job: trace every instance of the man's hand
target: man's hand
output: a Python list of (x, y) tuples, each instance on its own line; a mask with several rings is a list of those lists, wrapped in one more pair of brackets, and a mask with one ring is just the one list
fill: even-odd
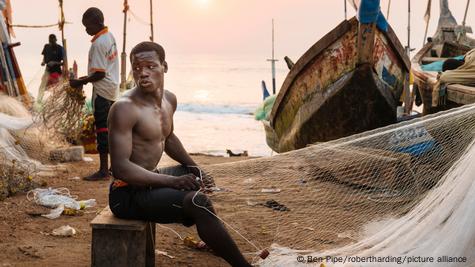
[(199, 181), (202, 187), (207, 188), (214, 187), (216, 186), (213, 178), (199, 167), (191, 166), (189, 166), (187, 167), (189, 172), (194, 174), (196, 177), (201, 178), (201, 181)]
[(71, 87), (76, 88), (82, 88), (82, 87), (84, 84), (83, 80), (79, 79), (71, 79), (69, 82)]
[(181, 190), (192, 191), (197, 190), (200, 188), (200, 184), (195, 175), (191, 174), (187, 174), (177, 177), (171, 177), (171, 178), (168, 183), (168, 186), (175, 189)]
[(196, 177), (201, 178), (202, 178), (202, 176), (201, 169), (199, 167), (195, 166), (187, 166), (188, 171), (196, 176)]

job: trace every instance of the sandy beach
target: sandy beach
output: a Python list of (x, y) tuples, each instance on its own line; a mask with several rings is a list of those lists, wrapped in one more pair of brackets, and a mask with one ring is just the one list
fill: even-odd
[[(34, 213), (43, 212), (47, 213), (48, 209), (27, 200), (25, 193), (20, 193), (8, 198), (0, 203), (0, 235), (2, 239), (0, 243), (0, 266), (90, 266), (91, 232), (90, 223), (97, 213), (108, 205), (108, 181), (94, 182), (88, 182), (71, 178), (85, 175), (98, 168), (98, 160), (96, 155), (85, 155), (94, 159), (92, 162), (66, 163), (68, 171), (55, 177), (43, 178), (38, 180), (46, 183), (46, 187), (65, 187), (69, 189), (72, 195), (77, 195), (79, 199), (86, 199), (95, 198), (98, 206), (86, 209), (83, 215), (77, 216), (67, 216), (63, 215), (59, 218), (52, 220), (43, 217), (28, 215)], [(170, 258), (162, 255), (156, 255), (156, 266), (229, 266), (222, 259), (208, 252), (200, 251), (186, 247), (176, 234), (167, 229), (157, 226), (156, 241), (155, 249), (166, 252), (174, 258)], [(247, 157), (219, 157), (200, 155), (195, 155), (193, 160), (202, 165), (245, 160)], [(56, 237), (51, 235), (52, 230), (63, 225), (70, 225), (79, 232), (72, 237)], [(194, 227), (187, 228), (176, 224), (166, 225), (178, 232), (182, 237), (191, 236), (197, 237), (196, 231)], [(174, 161), (165, 156), (160, 166), (173, 165)], [(218, 205), (218, 212), (223, 213), (233, 208), (225, 205)]]
[[(201, 167), (200, 173), (207, 186), (206, 176), (214, 178), (215, 186), (205, 189), (215, 211), (248, 262), (253, 266), (335, 266), (335, 261), (312, 261), (311, 258), (346, 257), (341, 266), (396, 266), (396, 261), (345, 261), (349, 258), (404, 258), (403, 265), (419, 266), (475, 267), (475, 96), (475, 39), (469, 26), (475, 23), (470, 1), (409, 1), (391, 6), (391, 0), (371, 1), (243, 1), (239, 0), (139, 1), (55, 1), (0, 0), (0, 39), (4, 49), (0, 51), (0, 267), (27, 266), (105, 266), (108, 259), (127, 257), (127, 267), (141, 262), (145, 237), (144, 222), (132, 232), (130, 222), (110, 223), (111, 217), (97, 215), (108, 209), (111, 179), (91, 182), (81, 179), (99, 170), (97, 177), (105, 176), (114, 158), (114, 174), (128, 183), (147, 186), (167, 186), (187, 191), (189, 178), (155, 180), (132, 164), (154, 168), (153, 157), (164, 151), (190, 168), (194, 165), (186, 153)], [(186, 240), (200, 240), (195, 226), (187, 227), (180, 224), (157, 224), (154, 241), (155, 266), (231, 266), (210, 249), (193, 247)], [(128, 209), (120, 190), (116, 190), (118, 202), (110, 205), (146, 219), (157, 213), (163, 218), (182, 209), (197, 221), (212, 247), (232, 252), (229, 262), (243, 261), (219, 227), (193, 208), (206, 208), (187, 197), (166, 205), (166, 212), (152, 204), (148, 212), (144, 204)], [(43, 217), (52, 210), (35, 202), (31, 189), (60, 189), (79, 201), (93, 199), (94, 206), (64, 210), (56, 220)], [(445, 261), (437, 265), (405, 262), (407, 257), (460, 258), (460, 262)], [(157, 168), (178, 165), (164, 152)], [(463, 79), (444, 80), (444, 74), (462, 70)], [(76, 231), (70, 236), (56, 235), (56, 229), (67, 226)], [(94, 223), (94, 240), (91, 222), (98, 217), (104, 218), (101, 231)], [(143, 194), (143, 203), (161, 202)], [(258, 256), (268, 252), (269, 256), (262, 261)]]

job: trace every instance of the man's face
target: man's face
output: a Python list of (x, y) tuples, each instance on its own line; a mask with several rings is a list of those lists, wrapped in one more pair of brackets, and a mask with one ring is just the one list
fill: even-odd
[(102, 30), (102, 25), (99, 24), (87, 17), (85, 17), (84, 19), (83, 17), (82, 23), (85, 27), (85, 31), (86, 31), (88, 35), (93, 36)]
[(140, 90), (144, 92), (149, 93), (153, 92), (157, 90), (163, 90), (164, 84), (164, 75), (167, 71), (167, 62), (160, 63), (159, 57), (156, 51), (145, 51), (144, 52), (140, 52), (133, 55), (131, 63), (132, 63), (133, 76), (136, 83)]
[(50, 36), (49, 39), (49, 43), (53, 45), (54, 44), (56, 44), (57, 40), (55, 36)]

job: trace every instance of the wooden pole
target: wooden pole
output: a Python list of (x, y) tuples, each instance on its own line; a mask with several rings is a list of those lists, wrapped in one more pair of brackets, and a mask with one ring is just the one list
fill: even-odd
[(8, 45), (8, 53), (10, 54), (10, 58), (11, 62), (13, 75), (16, 81), (17, 87), (20, 95), (22, 96), (24, 104), (29, 107), (31, 103), (31, 100), (27, 89), (22, 76), (21, 71), (14, 52), (12, 47), (18, 46), (21, 44), (19, 43), (15, 43), (13, 44)]
[(126, 56), (127, 58), (126, 51), (126, 41), (127, 21), (127, 15), (129, 7), (128, 4), (128, 0), (124, 0), (124, 7), (123, 11), (124, 15), (123, 28), (123, 44), (121, 56), (121, 80), (120, 89), (121, 91), (125, 91), (126, 87)]
[(457, 32), (457, 42), (459, 42), (462, 37), (466, 35), (466, 30), (465, 25), (466, 27), (466, 21), (468, 9), (470, 4), (470, 0), (467, 0), (466, 8), (465, 10), (464, 17), (462, 23), (462, 27), (460, 32)]
[(391, 4), (391, 0), (389, 0), (388, 4), (387, 9), (386, 19), (389, 21), (390, 10)]
[(274, 50), (274, 19), (272, 19), (272, 58), (267, 60), (271, 62), (272, 74), (272, 86), (274, 96), (276, 94), (276, 90), (275, 69), (275, 62), (279, 60), (277, 60), (275, 59)]
[(407, 35), (407, 43), (406, 52), (409, 57), (411, 49), (410, 42), (410, 38), (411, 18), (411, 2), (412, 1), (408, 0), (408, 18)]
[(428, 2), (426, 12), (424, 18), (426, 22), (424, 37), (423, 41), (423, 45), (424, 47), (427, 38), (429, 22), (430, 21), (431, 5), (431, 0), (428, 0)]
[(1, 46), (0, 56), (1, 64), (5, 73), (5, 77), (6, 85), (9, 97), (10, 96), (18, 96), (18, 94), (15, 86), (12, 80), (13, 80), (6, 57), (6, 50), (3, 45), (4, 44), (0, 44)]
[(464, 27), (464, 31), (465, 29), (466, 21), (468, 9), (469, 9), (470, 1), (471, 0), (467, 0), (466, 8), (465, 11), (463, 20), (462, 25)]
[(59, 0), (60, 10), (60, 21), (59, 25), (61, 32), (62, 41), (64, 54), (63, 57), (63, 77), (68, 77), (68, 70), (69, 72), (68, 66), (67, 47), (67, 43), (65, 38), (64, 31), (65, 20), (63, 4), (63, 0)]
[(150, 20), (151, 34), (150, 39), (153, 43), (154, 39), (154, 35), (153, 20), (153, 0), (150, 0)]
[(348, 0), (343, 0), (344, 2), (344, 19), (347, 20), (347, 2), (346, 1)]

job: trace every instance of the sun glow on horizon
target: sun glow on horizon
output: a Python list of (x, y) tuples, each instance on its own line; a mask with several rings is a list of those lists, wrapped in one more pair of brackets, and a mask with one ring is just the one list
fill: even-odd
[(201, 8), (207, 8), (209, 4), (210, 0), (194, 0), (197, 5)]

